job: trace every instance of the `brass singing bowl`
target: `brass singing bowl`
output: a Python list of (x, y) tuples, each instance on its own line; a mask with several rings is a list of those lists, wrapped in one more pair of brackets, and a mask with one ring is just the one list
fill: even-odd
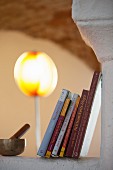
[(20, 139), (16, 138), (18, 139), (14, 138), (16, 139), (0, 139), (0, 155), (7, 156), (15, 156), (20, 154), (23, 153), (23, 152), (25, 148), (25, 139)]

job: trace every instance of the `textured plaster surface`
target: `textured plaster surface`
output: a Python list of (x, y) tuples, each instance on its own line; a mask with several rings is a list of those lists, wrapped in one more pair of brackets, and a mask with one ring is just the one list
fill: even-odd
[(101, 142), (101, 169), (109, 170), (113, 170), (113, 60), (109, 61), (107, 61), (102, 64), (103, 79), (102, 86), (102, 117), (101, 134)]
[[(102, 75), (103, 73), (102, 82), (102, 102), (101, 106), (102, 108), (102, 112), (101, 119), (102, 117), (101, 126), (101, 150), (100, 165), (100, 169), (103, 170), (113, 170), (113, 11), (113, 1), (109, 0), (91, 0), (93, 1), (87, 0), (86, 1), (80, 0), (74, 0), (73, 3), (73, 8), (72, 13), (74, 21), (77, 23), (79, 30), (85, 42), (92, 47), (98, 59), (102, 65)], [(89, 169), (89, 164), (88, 167)]]
[(77, 161), (72, 159), (54, 159), (32, 158), (14, 157), (0, 157), (0, 170), (33, 170), (66, 170), (97, 170), (99, 165), (98, 164), (99, 160), (95, 158), (85, 159)]

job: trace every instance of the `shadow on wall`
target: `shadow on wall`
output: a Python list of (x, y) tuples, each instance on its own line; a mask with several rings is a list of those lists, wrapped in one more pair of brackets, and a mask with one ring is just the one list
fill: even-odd
[[(17, 87), (14, 80), (13, 73), (14, 66), (17, 59), (23, 52), (35, 50), (36, 51), (42, 51), (48, 54), (52, 59), (56, 65), (58, 70), (58, 82), (57, 86), (55, 90), (49, 97), (45, 98), (40, 98), (41, 122), (41, 137), (43, 137), (53, 111), (62, 88), (65, 88), (73, 92), (81, 94), (83, 89), (89, 89), (90, 82), (92, 77), (93, 71), (78, 58), (73, 56), (70, 52), (50, 41), (42, 39), (35, 39), (18, 32), (5, 31), (1, 31), (0, 34), (0, 75), (0, 92), (1, 96), (0, 103), (1, 103), (0, 110), (0, 138), (8, 138), (25, 123), (30, 123), (31, 127), (28, 133), (24, 136), (27, 140), (27, 145), (25, 151), (22, 155), (32, 157), (36, 157), (36, 149), (35, 126), (35, 117), (34, 98), (23, 95)], [(100, 150), (100, 117), (99, 117), (93, 140), (91, 146), (90, 151), (88, 156), (99, 156)]]

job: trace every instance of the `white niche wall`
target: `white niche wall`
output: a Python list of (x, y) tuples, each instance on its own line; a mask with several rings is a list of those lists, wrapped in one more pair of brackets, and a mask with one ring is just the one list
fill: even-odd
[[(17, 59), (23, 52), (32, 50), (43, 51), (49, 55), (55, 63), (57, 67), (58, 71), (58, 82), (57, 86), (55, 90), (49, 97), (45, 98), (40, 98), (41, 123), (41, 137), (43, 137), (49, 121), (53, 112), (55, 106), (61, 90), (62, 88), (66, 88), (72, 91), (81, 95), (82, 89), (89, 89), (90, 83), (92, 78), (93, 72), (89, 67), (82, 62), (79, 58), (74, 56), (68, 51), (62, 48), (56, 44), (50, 41), (42, 39), (36, 39), (28, 36), (19, 32), (5, 31), (1, 31), (0, 34), (0, 104), (1, 102), (0, 111), (0, 138), (8, 138), (20, 128), (24, 124), (28, 122), (31, 126), (30, 130), (23, 136), (26, 138), (27, 144), (26, 148), (22, 156), (32, 157), (36, 157), (36, 150), (35, 127), (35, 116), (34, 97), (28, 97), (22, 94), (16, 85), (13, 76), (13, 71), (14, 65)], [(96, 128), (90, 148), (88, 155), (90, 157), (99, 157), (100, 153), (100, 114), (99, 116)]]

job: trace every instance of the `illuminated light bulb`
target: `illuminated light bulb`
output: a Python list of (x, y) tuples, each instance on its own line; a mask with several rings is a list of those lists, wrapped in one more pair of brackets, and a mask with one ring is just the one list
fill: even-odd
[(55, 88), (57, 84), (58, 76), (56, 67), (54, 63), (50, 57), (46, 54), (42, 52), (26, 52), (22, 54), (17, 60), (14, 67), (14, 77), (17, 84), (20, 90), (25, 94), (29, 96), (35, 96), (35, 101), (36, 119), (36, 143), (38, 149), (40, 145), (40, 122), (39, 100), (39, 96), (47, 96), (51, 94)]
[(18, 86), (23, 93), (30, 96), (46, 96), (52, 93), (56, 86), (58, 77), (57, 70), (55, 65), (51, 58), (46, 54), (41, 52), (25, 52), (20, 56), (16, 62), (14, 69), (14, 77)]

